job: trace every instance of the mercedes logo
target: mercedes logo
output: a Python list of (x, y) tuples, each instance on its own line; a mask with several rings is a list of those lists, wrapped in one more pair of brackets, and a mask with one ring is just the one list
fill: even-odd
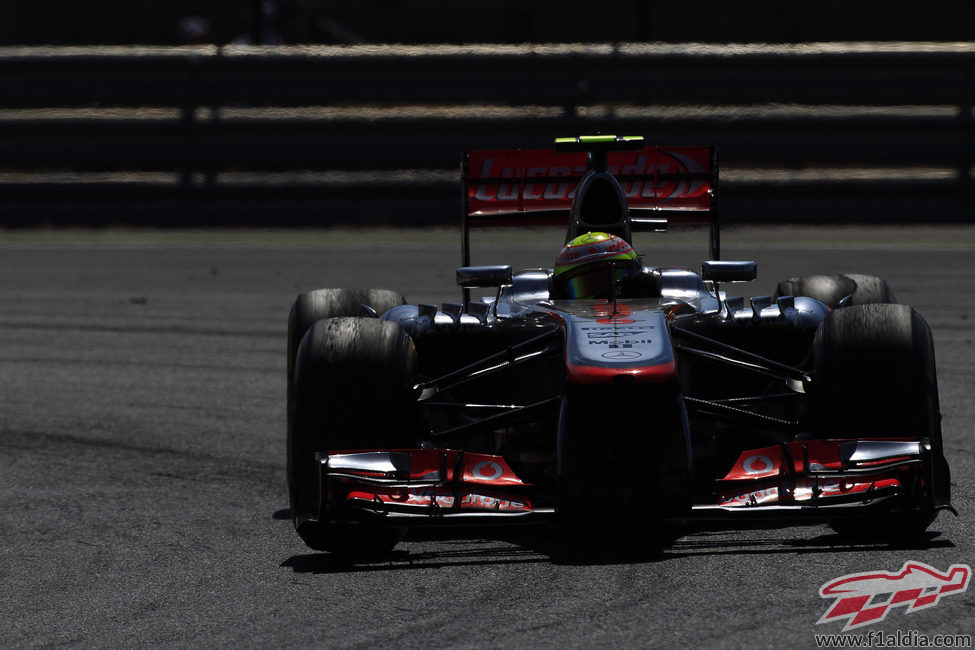
[(607, 359), (624, 360), (640, 358), (643, 353), (631, 350), (612, 350), (602, 354), (602, 357)]

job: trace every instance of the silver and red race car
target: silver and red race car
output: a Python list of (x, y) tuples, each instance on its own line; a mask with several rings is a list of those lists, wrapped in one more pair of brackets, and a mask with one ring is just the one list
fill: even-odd
[[(826, 521), (841, 535), (917, 535), (944, 509), (951, 510), (949, 469), (943, 451), (934, 351), (929, 325), (912, 307), (898, 304), (884, 279), (864, 275), (818, 275), (783, 280), (771, 297), (734, 298), (728, 288), (757, 277), (754, 261), (720, 261), (718, 164), (710, 147), (647, 147), (640, 137), (584, 136), (557, 139), (554, 150), (469, 151), (463, 160), (461, 301), (455, 303), (410, 305), (393, 290), (323, 289), (298, 295), (288, 319), (288, 477), (293, 523), (311, 549), (360, 552), (390, 549), (410, 527), (550, 522), (623, 524), (651, 531), (667, 522), (706, 518), (813, 518)], [(566, 243), (553, 269), (471, 265), (470, 233), (475, 227), (562, 224)], [(646, 266), (630, 245), (633, 234), (685, 223), (710, 224), (709, 259), (696, 269)]]

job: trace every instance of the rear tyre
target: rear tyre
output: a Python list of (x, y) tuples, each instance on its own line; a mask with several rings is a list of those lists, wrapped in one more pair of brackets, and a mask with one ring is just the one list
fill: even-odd
[[(940, 413), (933, 342), (928, 324), (914, 309), (906, 305), (868, 304), (831, 311), (818, 329), (813, 342), (815, 388), (811, 394), (815, 432), (819, 437), (862, 438), (905, 437), (931, 440), (937, 485), (928, 487), (947, 495), (949, 482), (948, 469), (943, 454)], [(854, 519), (837, 519), (830, 523), (838, 533), (851, 535), (916, 535), (924, 531), (937, 514), (928, 504), (908, 504), (922, 509), (885, 513)]]
[[(405, 441), (412, 417), (415, 350), (410, 336), (395, 323), (371, 318), (329, 318), (315, 322), (299, 344), (294, 363), (293, 407), (288, 440), (288, 476), (293, 519), (300, 537), (313, 549), (340, 552), (379, 552), (391, 549), (405, 533), (405, 528), (389, 528), (357, 522), (333, 523), (327, 520), (327, 504), (320, 504), (319, 470), (314, 454), (340, 450), (382, 449), (400, 446)], [(340, 500), (343, 495), (331, 495)]]
[(893, 292), (886, 281), (882, 278), (876, 276), (859, 274), (847, 274), (844, 276), (856, 282), (857, 288), (853, 293), (849, 305), (853, 305), (874, 304), (878, 303), (885, 304), (896, 304), (897, 300)]
[(773, 295), (773, 300), (783, 296), (804, 296), (816, 298), (835, 310), (845, 298), (844, 306), (880, 303), (891, 304), (898, 302), (885, 280), (876, 276), (857, 274), (846, 274), (844, 275), (813, 275), (793, 278), (779, 282)]

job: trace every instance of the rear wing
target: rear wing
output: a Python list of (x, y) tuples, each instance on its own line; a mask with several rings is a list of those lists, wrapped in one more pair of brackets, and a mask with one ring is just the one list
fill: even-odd
[[(592, 168), (591, 159), (582, 142), (569, 152), (553, 150), (481, 150), (465, 152), (462, 163), (462, 196), (463, 266), (470, 266), (469, 230), (473, 227), (524, 225), (567, 225), (579, 182)], [(638, 226), (645, 217), (665, 218), (672, 223), (707, 223), (711, 225), (710, 258), (719, 260), (718, 166), (714, 147), (657, 147), (605, 152), (605, 170), (619, 181), (626, 199), (632, 223)]]

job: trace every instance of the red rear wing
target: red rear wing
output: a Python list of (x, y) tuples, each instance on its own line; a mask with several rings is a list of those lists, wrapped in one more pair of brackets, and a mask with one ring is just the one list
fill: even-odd
[[(535, 225), (568, 225), (577, 186), (588, 170), (586, 151), (517, 150), (477, 150), (464, 153), (462, 169), (462, 264), (470, 265), (469, 229), (474, 226)], [(718, 208), (718, 166), (715, 148), (708, 146), (678, 147), (655, 146), (636, 150), (612, 150), (606, 152), (606, 171), (619, 179), (635, 222), (640, 212), (651, 212), (673, 223), (710, 223), (709, 259), (720, 260), (720, 242)], [(465, 305), (469, 295), (465, 289)]]
[[(532, 213), (545, 212), (549, 217), (560, 211), (566, 211), (566, 223), (578, 183), (588, 170), (586, 152), (558, 153), (552, 150), (480, 150), (465, 153), (463, 169), (465, 217), (469, 224), (486, 226), (503, 223), (531, 223), (536, 221)], [(649, 147), (636, 151), (608, 151), (608, 171), (620, 181), (630, 208), (636, 210), (663, 210), (678, 213), (668, 215), (673, 221), (710, 223), (717, 178), (714, 150), (710, 147)]]

